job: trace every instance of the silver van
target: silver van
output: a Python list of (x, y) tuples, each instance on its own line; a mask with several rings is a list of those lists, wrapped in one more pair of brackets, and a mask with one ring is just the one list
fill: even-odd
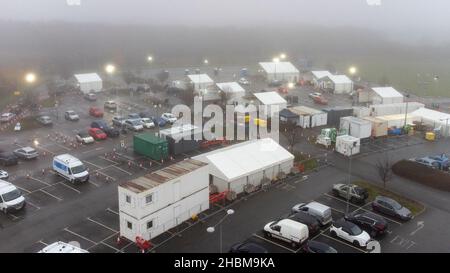
[(307, 204), (303, 203), (301, 203), (296, 205), (292, 208), (292, 212), (295, 213), (302, 211), (314, 217), (319, 221), (320, 225), (324, 226), (329, 224), (333, 221), (332, 220), (331, 208), (327, 206), (317, 202), (311, 202)]

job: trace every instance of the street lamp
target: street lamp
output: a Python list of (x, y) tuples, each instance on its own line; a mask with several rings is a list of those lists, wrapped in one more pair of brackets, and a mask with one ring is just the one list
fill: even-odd
[(153, 63), (153, 56), (148, 56), (147, 59), (147, 61), (151, 63), (152, 61)]
[(204, 62), (205, 65), (208, 65), (209, 63), (208, 59), (205, 59)]
[(222, 248), (223, 243), (222, 234), (222, 222), (229, 216), (233, 214), (234, 214), (235, 211), (233, 209), (229, 209), (225, 212), (227, 213), (216, 225), (208, 227), (206, 230), (209, 233), (214, 233), (217, 226), (219, 226), (219, 230), (220, 246), (220, 253), (222, 253), (223, 247)]
[(287, 57), (287, 55), (283, 53), (281, 55), (280, 53), (280, 58), (281, 60), (285, 60)]
[(110, 64), (109, 64), (105, 66), (105, 71), (109, 74), (111, 75), (112, 74), (116, 71), (116, 67), (114, 65)]
[(273, 60), (272, 60), (274, 64), (274, 71), (275, 81), (277, 78), (277, 65), (280, 61), (280, 58), (276, 57), (277, 58), (273, 58)]
[(350, 189), (351, 173), (352, 163), (353, 147), (354, 149), (357, 145), (357, 143), (355, 140), (352, 144), (351, 148), (350, 146), (349, 164), (348, 176), (347, 187), (347, 192), (346, 199), (347, 203), (346, 204), (346, 210), (345, 215), (348, 215), (349, 208), (350, 194)]
[(448, 131), (448, 122), (450, 119), (450, 118), (446, 118), (444, 119), (440, 119), (440, 121), (446, 121), (445, 131), (444, 133), (447, 138), (449, 136)]
[(35, 82), (37, 77), (36, 76), (35, 74), (30, 72), (31, 73), (27, 73), (25, 76), (25, 81), (29, 84), (31, 84)]
[(353, 76), (357, 73), (357, 68), (355, 66), (351, 66), (349, 69), (349, 73)]

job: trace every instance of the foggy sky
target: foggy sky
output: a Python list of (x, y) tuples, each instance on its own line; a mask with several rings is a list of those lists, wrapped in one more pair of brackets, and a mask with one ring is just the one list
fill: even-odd
[[(81, 0), (81, 6), (69, 6), (66, 2), (78, 0), (0, 0), (0, 20), (43, 21), (61, 20), (73, 22), (95, 22), (121, 24), (178, 25), (197, 26), (251, 26), (267, 24), (308, 24), (332, 26), (357, 26), (363, 28), (370, 28), (388, 32), (405, 30), (412, 34), (438, 33), (443, 30), (450, 29), (450, 20), (447, 19), (450, 8), (450, 1), (446, 0)], [(369, 6), (367, 1), (381, 1), (381, 6)]]

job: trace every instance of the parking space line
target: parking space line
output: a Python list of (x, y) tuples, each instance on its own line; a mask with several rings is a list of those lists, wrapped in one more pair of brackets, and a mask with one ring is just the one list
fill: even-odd
[(131, 176), (132, 174), (133, 176), (133, 174), (117, 166), (113, 165), (112, 167), (113, 167), (121, 171), (126, 173)]
[[(341, 202), (347, 204), (347, 201), (341, 199), (337, 197), (331, 195), (327, 193), (323, 194), (328, 197), (332, 198)], [(350, 202), (348, 203), (350, 207), (351, 206), (352, 206), (356, 208), (360, 208), (361, 206), (356, 205)]]
[(94, 220), (89, 217), (87, 219), (92, 222), (101, 226), (111, 231), (118, 233), (119, 231), (113, 229), (99, 222)]
[(16, 187), (22, 191), (24, 191), (28, 194), (32, 193), (31, 192), (31, 191), (25, 189), (16, 185), (14, 186)]
[(70, 151), (72, 150), (56, 142), (53, 143), (53, 144), (58, 146), (68, 151)]
[(374, 211), (365, 209), (362, 207), (361, 207), (355, 211), (362, 210), (366, 212), (369, 212), (384, 218), (385, 219), (392, 222), (397, 224), (401, 226), (403, 225), (403, 224), (384, 215), (382, 215)]
[(93, 185), (98, 188), (99, 187), (101, 187), (99, 185), (89, 180), (88, 183), (89, 183)]
[(38, 190), (40, 191), (58, 200), (58, 201), (62, 201), (63, 199), (60, 198), (54, 195), (53, 195), (42, 189)]
[(37, 149), (39, 149), (44, 150), (44, 151), (53, 155), (55, 155), (55, 153), (41, 146), (38, 146)]
[(85, 160), (82, 161), (85, 162), (100, 169), (104, 169), (104, 168), (93, 163), (89, 161)]
[(346, 245), (361, 252), (366, 253), (368, 252), (366, 251), (365, 251), (350, 244), (348, 244), (348, 243), (338, 239), (331, 236), (325, 235), (327, 234), (321, 234), (324, 236), (328, 238), (338, 242)]
[(26, 203), (28, 205), (30, 205), (34, 207), (38, 210), (42, 209), (38, 206), (34, 204), (27, 200)]
[(50, 184), (46, 183), (46, 182), (32, 176), (30, 176), (30, 179), (34, 180), (43, 184), (47, 185), (48, 186), (52, 186)]
[(295, 253), (297, 252), (280, 244), (274, 242), (263, 237), (256, 234), (253, 234), (253, 236), (263, 240), (277, 246), (289, 251), (293, 253)]
[(108, 211), (117, 215), (119, 215), (119, 213), (109, 208), (107, 208), (106, 211)]
[(60, 182), (62, 183), (58, 183), (78, 193), (78, 194), (82, 194), (80, 193), (82, 192), (70, 186), (63, 182)]
[(108, 178), (109, 179), (114, 180), (112, 181), (116, 181), (116, 178), (114, 178), (98, 170), (94, 171)]
[(14, 221), (18, 219), (20, 219), (20, 217), (13, 215), (15, 214), (9, 213), (8, 212), (7, 216), (12, 218), (13, 222)]
[(97, 245), (97, 243), (85, 237), (70, 230), (66, 227), (65, 229), (64, 227), (64, 231), (68, 232), (76, 236), (92, 243), (95, 245)]
[(121, 164), (118, 162), (116, 162), (105, 157), (101, 156), (99, 156), (99, 158), (105, 160), (114, 164)]
[(46, 246), (47, 246), (49, 245), (41, 240), (40, 240), (36, 243), (40, 243)]

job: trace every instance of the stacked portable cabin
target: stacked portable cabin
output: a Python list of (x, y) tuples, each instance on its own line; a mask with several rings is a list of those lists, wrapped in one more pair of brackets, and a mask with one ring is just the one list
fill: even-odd
[(374, 137), (379, 137), (386, 136), (388, 133), (388, 122), (385, 120), (380, 119), (375, 117), (364, 117), (363, 119), (371, 122), (372, 124), (372, 132), (371, 136)]
[(337, 107), (333, 107), (335, 108), (328, 108), (322, 109), (323, 111), (327, 113), (327, 125), (333, 127), (338, 127), (340, 124), (340, 119), (343, 117), (352, 116), (354, 111), (353, 108)]
[(372, 135), (372, 123), (369, 121), (351, 116), (349, 117), (345, 117), (341, 118), (340, 125), (340, 129), (346, 131), (348, 135), (361, 139), (368, 138)]
[(328, 125), (327, 124), (327, 113), (319, 110), (304, 106), (298, 106), (294, 107), (288, 108), (291, 112), (298, 115), (299, 117), (297, 124), (299, 126), (303, 128), (311, 128)]
[(409, 113), (411, 114), (402, 114), (392, 115), (378, 116), (377, 119), (387, 122), (387, 125), (389, 129), (394, 128), (401, 128), (405, 126), (405, 125), (412, 124), (417, 121), (420, 121), (420, 117), (415, 116), (413, 113)]
[(202, 131), (198, 127), (191, 124), (182, 125), (159, 131), (160, 138), (167, 140), (169, 152), (171, 155), (177, 155), (191, 152), (198, 149), (201, 141), (203, 138)]
[(336, 152), (340, 153), (346, 156), (349, 156), (354, 155), (360, 153), (360, 139), (352, 136), (346, 135), (341, 135), (343, 136), (338, 136), (336, 139)]
[(133, 144), (134, 152), (145, 156), (150, 158), (154, 160), (165, 160), (168, 156), (168, 146), (167, 141), (159, 137), (149, 133), (134, 135), (133, 140)]

